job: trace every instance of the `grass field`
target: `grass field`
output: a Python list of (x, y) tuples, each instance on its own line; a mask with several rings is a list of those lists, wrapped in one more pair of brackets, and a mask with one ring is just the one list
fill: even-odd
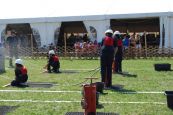
[[(167, 108), (166, 100), (166, 96), (162, 93), (149, 93), (152, 92), (163, 92), (166, 90), (173, 90), (173, 71), (163, 72), (158, 72), (154, 70), (153, 64), (158, 63), (168, 63), (173, 64), (173, 60), (169, 59), (150, 59), (146, 60), (142, 59), (140, 60), (123, 60), (123, 71), (128, 72), (131, 74), (136, 74), (137, 77), (124, 76), (116, 74), (113, 74), (113, 84), (118, 85), (122, 85), (123, 87), (122, 91), (110, 90), (104, 90), (105, 94), (100, 95), (99, 103), (104, 107), (97, 109), (97, 112), (113, 112), (117, 113), (121, 115), (172, 115), (173, 111)], [(8, 113), (8, 115), (65, 115), (66, 112), (82, 112), (83, 110), (80, 105), (81, 96), (81, 92), (29, 92), (5, 92), (1, 91), (0, 94), (0, 106), (18, 106), (14, 111)], [(58, 85), (56, 85), (50, 88), (33, 88), (29, 87), (25, 88), (21, 88), (5, 87), (7, 88), (0, 87), (0, 91), (1, 90), (22, 90), (53, 91), (81, 91), (82, 87), (78, 85), (86, 79), (83, 78), (91, 76), (95, 71), (88, 71), (99, 67), (99, 60), (61, 60), (61, 71), (71, 71), (69, 72), (63, 72), (60, 74), (54, 74), (40, 73), (43, 71), (42, 68), (46, 63), (46, 59), (39, 59), (35, 60), (29, 59), (24, 59), (24, 63), (28, 69), (29, 81), (36, 82), (53, 82)], [(14, 69), (8, 68), (8, 62), (6, 62), (6, 73), (0, 74), (0, 86), (2, 86), (10, 82), (14, 77)], [(124, 91), (129, 92), (150, 92), (148, 93), (141, 93), (127, 94), (123, 93)], [(93, 76), (99, 78), (99, 79), (94, 81), (100, 81), (100, 76), (99, 72)], [(26, 100), (22, 102), (13, 101), (16, 100)], [(12, 102), (6, 101), (11, 100)]]

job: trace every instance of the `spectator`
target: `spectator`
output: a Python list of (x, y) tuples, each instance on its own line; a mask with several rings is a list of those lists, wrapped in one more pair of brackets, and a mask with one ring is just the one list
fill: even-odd
[(17, 38), (16, 33), (14, 30), (10, 33), (12, 34), (8, 37), (7, 36), (6, 44), (9, 51), (9, 67), (14, 67), (13, 64), (13, 58), (14, 56), (17, 60), (18, 58), (18, 46), (19, 48), (18, 43), (18, 36)]
[(124, 35), (123, 40), (123, 44), (124, 50), (128, 49), (130, 43), (129, 39), (129, 35)]

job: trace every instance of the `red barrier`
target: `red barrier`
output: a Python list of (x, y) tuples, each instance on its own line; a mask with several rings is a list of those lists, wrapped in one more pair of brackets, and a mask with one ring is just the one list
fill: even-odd
[(96, 85), (94, 84), (85, 84), (83, 87), (84, 92), (83, 107), (85, 110), (85, 114), (83, 115), (96, 115)]

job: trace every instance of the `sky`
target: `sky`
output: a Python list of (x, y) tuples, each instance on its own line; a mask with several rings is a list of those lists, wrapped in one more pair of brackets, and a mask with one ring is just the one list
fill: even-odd
[(0, 9), (0, 19), (4, 19), (23, 18), (28, 18), (49, 17), (53, 17), (72, 16), (95, 15), (116, 14), (123, 14), (136, 13), (165, 12), (173, 11), (173, 0), (0, 0), (1, 4)]

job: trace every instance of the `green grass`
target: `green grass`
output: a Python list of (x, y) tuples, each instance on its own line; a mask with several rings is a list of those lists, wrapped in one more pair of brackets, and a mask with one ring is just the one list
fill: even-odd
[[(94, 72), (86, 72), (87, 70), (80, 71), (79, 69), (94, 69), (100, 66), (99, 60), (61, 60), (61, 70), (73, 69), (76, 70), (76, 73), (68, 73), (54, 74), (40, 73), (43, 71), (42, 67), (47, 63), (46, 59), (39, 59), (35, 60), (29, 59), (24, 59), (25, 66), (28, 68), (29, 81), (36, 82), (53, 82), (59, 84), (50, 88), (29, 88), (31, 87), (23, 88), (15, 88), (9, 87), (5, 88), (1, 87), (0, 90), (52, 90), (81, 91), (82, 87), (78, 84), (84, 81), (84, 78), (91, 76)], [(123, 89), (127, 91), (156, 91), (161, 92), (167, 90), (173, 90), (173, 71), (163, 72), (158, 72), (154, 70), (153, 64), (158, 63), (168, 63), (173, 64), (173, 59), (160, 59), (158, 60), (154, 59), (150, 59), (146, 60), (142, 59), (140, 60), (123, 60), (123, 71), (128, 72), (132, 74), (136, 74), (138, 77), (130, 77), (113, 74), (113, 84), (119, 84), (124, 86)], [(151, 103), (139, 104), (130, 104), (126, 103), (116, 104), (118, 103), (111, 104), (101, 103), (104, 107), (96, 110), (99, 112), (113, 112), (118, 113), (121, 115), (172, 115), (173, 113), (168, 107), (167, 109), (166, 100), (166, 96), (163, 94), (124, 94), (118, 91), (106, 90), (104, 92), (109, 94), (100, 95), (100, 102), (156, 102), (165, 103), (165, 104), (155, 104)], [(19, 107), (7, 115), (63, 115), (67, 112), (79, 112), (84, 111), (78, 102), (74, 103), (49, 103), (37, 102), (33, 103), (29, 102), (0, 102), (0, 106), (17, 106)], [(81, 93), (49, 93), (15, 92), (0, 92), (0, 100), (29, 100), (52, 101), (58, 100), (69, 101), (81, 101)], [(0, 75), (0, 86), (4, 85), (10, 82), (14, 77), (14, 69), (8, 68), (8, 63), (6, 59), (6, 72)], [(99, 72), (93, 76), (99, 78), (99, 79), (94, 81), (100, 81), (100, 76)]]

